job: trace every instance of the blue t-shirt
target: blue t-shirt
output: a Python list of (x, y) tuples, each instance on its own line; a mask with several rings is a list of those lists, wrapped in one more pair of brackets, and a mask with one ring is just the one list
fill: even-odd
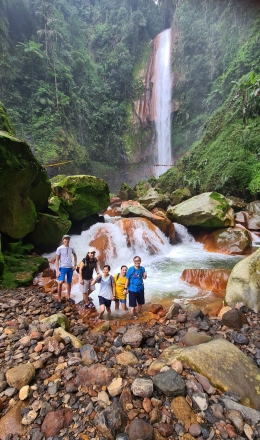
[(128, 286), (129, 290), (133, 292), (137, 292), (141, 291), (144, 287), (143, 282), (143, 275), (145, 271), (145, 268), (141, 266), (137, 269), (133, 268), (135, 267), (133, 266), (129, 268), (126, 274), (126, 278), (129, 280), (129, 284)]

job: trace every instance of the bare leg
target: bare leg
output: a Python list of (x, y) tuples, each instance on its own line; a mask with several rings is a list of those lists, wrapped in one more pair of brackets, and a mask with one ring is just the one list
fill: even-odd
[(138, 304), (136, 308), (137, 309), (137, 313), (140, 313), (141, 312), (142, 306), (141, 304)]
[(71, 284), (69, 283), (67, 283), (67, 292), (68, 300), (70, 298), (71, 288)]
[(99, 317), (101, 318), (104, 313), (105, 309), (105, 305), (103, 304), (101, 305), (100, 306)]
[(135, 307), (130, 307), (130, 314), (133, 315), (135, 314)]
[(111, 310), (110, 307), (106, 307), (107, 314), (110, 315), (111, 314)]
[(119, 300), (115, 300), (115, 310), (119, 310)]
[(129, 308), (127, 308), (125, 303), (121, 303), (122, 309), (125, 311), (129, 310), (127, 309)]
[(58, 302), (61, 302), (61, 298), (62, 288), (63, 282), (58, 282)]
[(85, 304), (88, 304), (89, 300), (88, 299), (88, 292), (84, 292), (83, 295), (83, 299)]

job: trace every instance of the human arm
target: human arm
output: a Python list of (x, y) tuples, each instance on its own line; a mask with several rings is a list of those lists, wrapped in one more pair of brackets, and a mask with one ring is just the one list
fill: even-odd
[(74, 258), (74, 263), (73, 270), (76, 270), (77, 266), (77, 256), (74, 250), (73, 251), (72, 253)]
[(60, 274), (59, 264), (60, 256), (59, 254), (56, 254), (56, 258), (55, 262), (56, 266), (56, 277), (58, 278)]
[(99, 271), (97, 261), (95, 265), (95, 270), (97, 275), (100, 275), (100, 272)]
[(143, 270), (142, 278), (145, 279), (147, 278), (147, 271), (146, 273), (145, 268), (142, 268)]
[(96, 278), (95, 277), (91, 283), (91, 285), (95, 285), (97, 282), (101, 282), (100, 281), (102, 277), (102, 276), (100, 273)]
[(84, 284), (83, 276), (83, 272), (81, 271), (83, 271), (84, 263), (82, 260), (79, 266), (79, 280), (80, 284)]
[(113, 276), (111, 276), (112, 291), (113, 300), (115, 297), (115, 281)]

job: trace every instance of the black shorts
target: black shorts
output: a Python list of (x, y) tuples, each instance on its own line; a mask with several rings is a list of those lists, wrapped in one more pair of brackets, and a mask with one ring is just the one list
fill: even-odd
[(128, 292), (129, 294), (129, 307), (136, 307), (137, 304), (141, 305), (145, 304), (144, 289), (143, 289), (138, 292), (134, 292), (130, 291)]
[(98, 296), (99, 300), (99, 305), (105, 305), (105, 307), (110, 308), (111, 304), (112, 301), (105, 298), (101, 296)]

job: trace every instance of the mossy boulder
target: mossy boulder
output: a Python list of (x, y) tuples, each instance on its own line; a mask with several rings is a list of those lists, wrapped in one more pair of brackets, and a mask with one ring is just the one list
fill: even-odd
[(75, 176), (69, 176), (58, 182), (53, 184), (52, 188), (54, 196), (57, 196), (64, 201), (64, 209), (68, 212), (70, 220), (82, 220), (87, 217), (106, 209), (110, 204), (109, 189), (107, 183), (102, 179), (93, 176), (85, 175), (79, 175)]
[(66, 218), (67, 219), (69, 218), (69, 214), (66, 211), (64, 207), (64, 201), (58, 197), (56, 196), (54, 196), (50, 198), (48, 204), (48, 210), (50, 214), (58, 216), (62, 218)]
[(40, 252), (50, 252), (54, 250), (58, 247), (61, 242), (63, 235), (67, 233), (71, 226), (71, 221), (67, 219), (43, 213), (39, 213), (37, 218), (37, 222), (34, 231), (30, 234), (30, 238), (35, 247), (36, 250)]
[(7, 244), (6, 250), (12, 254), (16, 254), (20, 252), (22, 246), (22, 242), (20, 239), (19, 241), (11, 242)]
[(225, 301), (232, 307), (238, 302), (242, 302), (248, 307), (256, 312), (260, 310), (260, 249), (259, 249), (248, 257), (236, 264), (232, 270), (227, 284)]
[(139, 198), (139, 201), (146, 209), (151, 210), (155, 208), (159, 208), (166, 209), (170, 204), (170, 199), (168, 195), (166, 194), (159, 194), (154, 188), (150, 188), (147, 193), (143, 196)]
[(0, 131), (0, 210), (1, 214), (0, 219), (0, 230), (12, 238), (17, 239), (22, 238), (34, 229), (37, 216), (37, 211), (44, 209), (47, 205), (51, 187), (48, 177), (45, 171), (34, 157), (30, 149), (29, 145), (4, 131)]
[(152, 188), (151, 184), (147, 181), (143, 180), (141, 180), (134, 186), (134, 190), (136, 194), (136, 197), (139, 198), (145, 196), (150, 188)]
[(57, 313), (59, 314), (54, 314), (48, 317), (41, 319), (40, 322), (43, 323), (51, 324), (55, 323), (60, 327), (66, 331), (69, 331), (70, 327), (69, 321), (67, 317), (67, 316), (62, 313)]
[(219, 228), (223, 227), (234, 226), (234, 211), (229, 205), (225, 197), (217, 192), (207, 192), (189, 199), (173, 207), (168, 208), (167, 215), (170, 220), (181, 224), (185, 226), (190, 226), (210, 228)]
[(14, 136), (15, 136), (15, 131), (13, 126), (11, 123), (6, 111), (1, 102), (0, 103), (0, 130), (3, 131), (4, 131)]
[(118, 192), (117, 196), (121, 198), (121, 199), (126, 201), (127, 200), (135, 200), (136, 198), (136, 193), (127, 183), (123, 182), (121, 185), (120, 189)]
[(186, 188), (180, 188), (176, 190), (171, 193), (170, 198), (172, 205), (176, 205), (187, 199), (191, 197), (191, 193), (188, 187), (184, 187)]
[(49, 267), (49, 263), (47, 259), (40, 256), (25, 255), (19, 254), (14, 254), (10, 255), (6, 252), (4, 255), (4, 269), (1, 278), (0, 285), (5, 288), (7, 287), (14, 288), (24, 286), (30, 286), (33, 281), (33, 277), (38, 273)]

